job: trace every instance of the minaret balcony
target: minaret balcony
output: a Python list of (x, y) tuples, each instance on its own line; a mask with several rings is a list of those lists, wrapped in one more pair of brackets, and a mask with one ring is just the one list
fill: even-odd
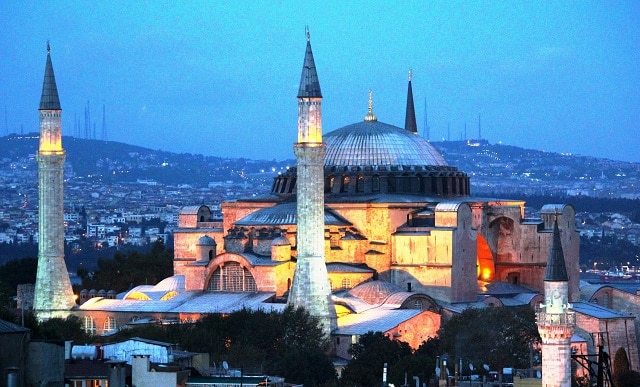
[(576, 326), (576, 316), (575, 312), (549, 313), (540, 311), (536, 313), (536, 322), (538, 326)]

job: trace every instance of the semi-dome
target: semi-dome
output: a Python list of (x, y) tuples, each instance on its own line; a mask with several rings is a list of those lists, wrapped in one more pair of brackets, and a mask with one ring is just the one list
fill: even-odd
[(422, 137), (407, 130), (375, 120), (366, 120), (337, 129), (323, 136), (326, 147), (324, 166), (447, 166), (446, 162), (442, 155), (427, 141)]

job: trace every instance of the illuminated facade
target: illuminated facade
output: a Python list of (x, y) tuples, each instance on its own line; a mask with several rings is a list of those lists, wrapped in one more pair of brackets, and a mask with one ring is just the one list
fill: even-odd
[(66, 317), (71, 309), (75, 304), (75, 300), (64, 259), (64, 232), (63, 167), (66, 155), (62, 145), (61, 116), (61, 108), (50, 55), (49, 45), (47, 45), (47, 58), (42, 93), (39, 107), (40, 123), (40, 133), (39, 148), (37, 156), (38, 168), (39, 216), (38, 241), (38, 264), (34, 298), (34, 310), (39, 320), (46, 320), (53, 317)]
[(380, 122), (374, 112), (371, 91), (364, 120), (327, 133), (322, 132), (321, 96), (309, 41), (298, 99), (298, 137), (294, 149), (298, 165), (275, 177), (270, 194), (221, 203), (223, 219), (214, 219), (207, 205), (184, 207), (179, 214), (178, 228), (174, 233), (174, 276), (155, 286), (137, 286), (119, 299), (95, 298), (80, 306), (76, 314), (86, 320), (85, 329), (92, 330), (151, 320), (194, 320), (207, 313), (230, 313), (243, 307), (281, 311), (287, 303), (306, 306), (330, 328), (337, 353), (346, 357), (353, 338), (374, 329), (410, 343), (415, 348), (437, 332), (442, 319), (469, 307), (520, 305), (534, 306), (543, 301), (545, 271), (556, 218), (560, 229), (568, 277), (568, 300), (577, 299), (579, 279), (578, 260), (579, 239), (575, 227), (575, 211), (570, 205), (545, 205), (537, 218), (524, 218), (525, 201), (472, 197), (468, 175), (447, 163), (443, 156), (417, 133), (410, 82), (404, 128)]

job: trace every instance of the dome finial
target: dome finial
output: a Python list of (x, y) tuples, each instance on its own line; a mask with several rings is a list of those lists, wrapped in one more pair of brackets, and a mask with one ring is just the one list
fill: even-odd
[(47, 41), (47, 52), (49, 55), (50, 51), (50, 44), (48, 39)]
[(377, 121), (377, 118), (373, 112), (373, 106), (372, 91), (370, 88), (369, 92), (368, 109), (368, 113), (365, 115), (364, 120), (367, 121)]
[(305, 27), (305, 31), (307, 39), (307, 41), (310, 41), (310, 32), (309, 27), (307, 24)]
[(408, 81), (411, 82), (412, 80), (412, 69), (409, 69), (408, 72)]

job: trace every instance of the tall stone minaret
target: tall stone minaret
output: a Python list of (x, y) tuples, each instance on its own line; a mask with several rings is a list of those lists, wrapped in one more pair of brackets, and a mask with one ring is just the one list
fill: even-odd
[(410, 69), (409, 71), (408, 90), (407, 95), (407, 99), (405, 121), (405, 129), (415, 134), (418, 132), (417, 127), (415, 111), (413, 95), (412, 88), (412, 72)]
[(327, 337), (337, 326), (335, 310), (331, 297), (331, 293), (324, 253), (325, 244), (324, 235), (324, 158), (326, 146), (322, 138), (322, 116), (321, 111), (322, 95), (310, 43), (310, 36), (307, 30), (307, 43), (298, 96), (298, 139), (293, 148), (297, 159), (297, 261), (292, 286), (289, 293), (288, 304), (297, 307), (303, 307), (313, 316), (319, 319)]
[(569, 296), (568, 278), (558, 225), (556, 216), (553, 227), (553, 239), (549, 254), (544, 281), (545, 301), (543, 309), (537, 313), (537, 323), (542, 342), (542, 387), (571, 387), (571, 339), (575, 325), (575, 313), (569, 311), (568, 295)]
[(62, 145), (61, 118), (61, 109), (50, 54), (50, 48), (47, 42), (47, 58), (42, 92), (39, 109), (40, 123), (39, 149), (37, 154), (38, 170), (39, 211), (38, 242), (38, 264), (34, 298), (34, 308), (37, 318), (41, 321), (56, 317), (66, 317), (69, 311), (75, 304), (74, 296), (64, 258), (64, 222), (63, 191), (63, 167), (66, 155)]

